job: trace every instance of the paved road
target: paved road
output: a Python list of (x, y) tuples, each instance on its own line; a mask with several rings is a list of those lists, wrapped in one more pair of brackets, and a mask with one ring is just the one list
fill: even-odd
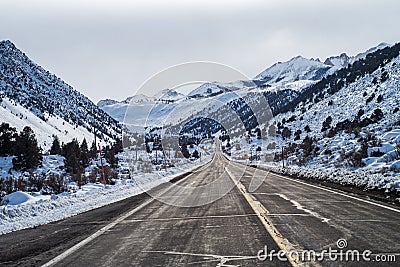
[[(293, 179), (273, 174), (259, 169), (249, 168), (243, 171), (243, 166), (239, 164), (234, 164), (237, 175), (242, 174), (241, 182), (248, 191), (251, 181), (258, 178), (265, 179), (259, 188), (251, 193), (267, 210), (267, 217), (285, 238), (298, 250), (310, 250), (321, 251), (330, 247), (334, 249), (341, 249), (337, 245), (338, 240), (346, 240), (347, 246), (342, 251), (357, 250), (361, 252), (368, 250), (372, 250), (371, 262), (362, 261), (358, 263), (353, 261), (332, 262), (327, 259), (323, 262), (322, 266), (399, 266), (400, 258), (400, 208), (376, 202), (365, 198), (319, 186), (308, 184), (303, 181)], [(377, 261), (389, 255), (395, 255), (398, 263), (382, 263)], [(375, 256), (383, 254), (383, 256)]]
[[(180, 182), (179, 187), (175, 186), (160, 196), (158, 200), (154, 199), (145, 207), (126, 218), (111, 229), (75, 253), (59, 262), (56, 266), (193, 266), (264, 266), (264, 264), (256, 259), (257, 252), (266, 245), (278, 251), (278, 247), (269, 235), (256, 215), (225, 171), (226, 167), (229, 163), (221, 154), (217, 154), (212, 162)], [(274, 266), (291, 266), (286, 262), (280, 262), (274, 258)], [(206, 185), (216, 181), (210, 191)], [(175, 205), (164, 204), (165, 200), (173, 201)], [(196, 207), (189, 207), (206, 202), (212, 203)], [(232, 188), (226, 195), (223, 191)]]
[[(97, 217), (89, 213), (74, 217), (75, 225), (68, 220), (24, 232), (33, 241), (40, 231), (42, 234), (56, 225), (61, 229), (72, 228), (78, 225), (87, 230), (81, 235), (63, 239), (59, 237), (58, 243), (54, 241), (56, 233), (47, 236), (49, 243), (57, 248), (48, 248), (24, 256), (24, 252), (33, 248), (24, 242), (20, 232), (0, 237), (0, 256), (19, 251), (18, 255), (11, 256), (3, 265), (39, 265), (59, 255), (67, 255), (56, 259), (55, 266), (290, 266), (289, 262), (279, 261), (275, 253), (271, 260), (261, 261), (254, 256), (267, 245), (268, 250), (291, 250), (299, 252), (309, 250), (337, 249), (337, 240), (344, 239), (347, 243), (346, 249), (369, 250), (373, 251), (372, 261), (377, 254), (397, 254), (397, 261), (400, 261), (400, 237), (399, 228), (400, 214), (398, 209), (333, 191), (228, 161), (223, 155), (217, 152), (213, 161), (173, 185), (165, 185), (154, 190), (151, 194), (158, 197), (139, 196), (116, 207), (119, 212), (105, 218), (100, 216), (103, 210), (92, 211)], [(393, 262), (385, 265), (377, 262), (332, 262), (326, 259), (319, 265), (326, 266), (397, 266)], [(250, 192), (249, 183), (266, 178), (255, 192)], [(10, 250), (8, 245), (15, 235), (20, 242)], [(73, 248), (68, 255), (60, 253), (69, 247)], [(18, 244), (27, 248), (18, 250)], [(105, 207), (104, 211), (111, 211), (110, 207)], [(317, 266), (319, 262), (315, 261), (310, 263)], [(82, 218), (81, 225), (76, 218)], [(234, 181), (240, 180), (236, 187)], [(24, 259), (17, 261), (16, 256)], [(72, 246), (81, 242), (81, 246)]]

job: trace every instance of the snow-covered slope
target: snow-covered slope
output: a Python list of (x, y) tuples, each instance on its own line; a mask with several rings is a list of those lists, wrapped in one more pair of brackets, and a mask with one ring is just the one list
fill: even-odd
[(40, 146), (42, 147), (45, 153), (50, 148), (54, 135), (58, 136), (59, 140), (65, 143), (70, 142), (74, 137), (81, 141), (85, 138), (90, 141), (94, 138), (93, 133), (90, 133), (87, 129), (82, 126), (72, 124), (59, 117), (58, 115), (49, 116), (46, 121), (43, 120), (38, 117), (29, 110), (19, 104), (12, 101), (6, 97), (1, 99), (0, 106), (0, 122), (4, 122), (9, 124), (14, 127), (20, 132), (25, 126), (31, 127), (35, 134)]
[[(173, 102), (178, 101), (184, 98), (186, 98), (186, 96), (174, 90), (170, 89), (164, 89), (166, 90), (162, 90), (159, 94), (157, 94), (153, 97), (157, 100), (155, 101), (170, 102), (170, 103)], [(137, 99), (133, 99), (136, 101), (137, 101)]]
[[(304, 165), (314, 168), (328, 168), (336, 169), (340, 168), (364, 171), (363, 181), (358, 178), (357, 182), (362, 186), (370, 186), (380, 188), (384, 187), (390, 190), (400, 190), (400, 180), (398, 179), (400, 170), (400, 87), (400, 65), (399, 46), (395, 45), (386, 54), (398, 54), (392, 59), (383, 59), (383, 63), (374, 71), (365, 73), (356, 71), (359, 75), (354, 82), (349, 83), (345, 82), (331, 94), (324, 92), (314, 94), (313, 102), (306, 99), (300, 102), (290, 111), (279, 114), (275, 117), (280, 133), (286, 127), (290, 132), (283, 143), (288, 150), (287, 154), (289, 163)], [(366, 175), (371, 174), (383, 174), (379, 182), (370, 180)], [(365, 66), (369, 63), (377, 60), (370, 56), (360, 66)], [(379, 51), (374, 56), (382, 56)], [(314, 97), (322, 94), (322, 99)], [(282, 141), (278, 141), (278, 145), (282, 145)], [(346, 76), (350, 76), (350, 71)]]
[[(166, 109), (175, 106), (174, 103), (187, 100), (186, 96), (170, 89), (166, 89), (151, 97), (141, 94), (129, 97), (126, 99), (120, 102), (108, 99), (99, 101), (97, 105), (100, 108), (112, 117), (121, 123), (125, 121), (125, 116), (129, 108), (129, 115), (135, 115), (133, 116), (129, 116), (127, 119), (131, 125), (143, 126), (148, 119), (150, 122), (149, 114), (152, 113), (154, 118), (161, 119), (163, 118), (161, 114)], [(153, 112), (152, 109), (156, 109)]]
[(10, 41), (0, 41), (0, 99), (2, 100), (1, 115), (2, 122), (7, 122), (12, 126), (19, 128), (28, 125), (32, 127), (46, 150), (49, 146), (49, 137), (53, 134), (57, 135), (62, 140), (69, 141), (73, 138), (82, 139), (85, 137), (90, 140), (92, 139), (94, 126), (96, 128), (100, 139), (107, 141), (112, 141), (122, 132), (117, 121), (112, 118), (94, 104), (86, 97), (75, 90), (59, 78), (44, 69), (33, 62)]
[(335, 56), (329, 57), (323, 63), (332, 67), (329, 72), (329, 74), (335, 73), (333, 72), (335, 71), (344, 68), (360, 59), (365, 59), (367, 55), (376, 51), (390, 46), (390, 44), (384, 43), (380, 43), (380, 44), (367, 50), (367, 51), (360, 53), (355, 56), (349, 56), (345, 53), (340, 54), (339, 56)]
[(235, 81), (227, 83), (213, 82), (208, 82), (203, 84), (188, 94), (189, 98), (200, 98), (211, 97), (216, 96), (223, 93), (234, 91), (236, 91), (240, 89), (250, 89), (254, 87), (256, 85), (251, 81)]
[(286, 62), (278, 62), (259, 74), (254, 78), (254, 82), (265, 87), (273, 87), (268, 90), (281, 90), (290, 89), (300, 91), (305, 88), (326, 76), (334, 73), (340, 69), (344, 68), (360, 59), (364, 59), (368, 54), (389, 46), (387, 43), (382, 43), (377, 46), (370, 48), (366, 52), (360, 53), (355, 56), (349, 56), (345, 53), (343, 53), (338, 56), (332, 56), (327, 58), (323, 63), (318, 59), (307, 59), (301, 56), (295, 57)]
[(269, 84), (277, 83), (292, 82), (302, 80), (320, 80), (326, 73), (331, 67), (317, 60), (308, 59), (298, 56), (286, 62), (281, 63), (281, 62), (275, 64), (261, 73), (255, 77), (255, 80), (259, 80)]
[(365, 59), (368, 54), (375, 52), (384, 48), (392, 46), (391, 44), (385, 43), (383, 42), (376, 46), (371, 48), (364, 52), (360, 53), (355, 56), (351, 58), (350, 63), (351, 64), (352, 64), (356, 61), (361, 59)]
[[(208, 118), (221, 107), (233, 100), (233, 96), (237, 94), (246, 99), (246, 94), (254, 93), (254, 89), (260, 89), (266, 97), (277, 120), (280, 134), (285, 126), (292, 133), (285, 143), (302, 143), (306, 136), (310, 136), (327, 145), (321, 145), (318, 155), (329, 165), (341, 164), (346, 165), (340, 151), (345, 148), (345, 153), (359, 150), (361, 145), (357, 140), (363, 137), (368, 132), (372, 132), (377, 139), (386, 140), (382, 147), (370, 147), (370, 155), (376, 155), (375, 150), (383, 153), (378, 159), (362, 159), (366, 165), (393, 170), (400, 164), (393, 158), (388, 160), (386, 153), (394, 153), (396, 146), (397, 135), (389, 140), (385, 137), (395, 134), (400, 124), (399, 119), (400, 112), (394, 108), (399, 105), (400, 97), (398, 87), (400, 81), (398, 69), (400, 65), (399, 58), (392, 55), (397, 51), (395, 46), (391, 47), (386, 44), (382, 44), (369, 50), (370, 54), (362, 53), (354, 57), (349, 57), (344, 54), (337, 57), (330, 57), (326, 65), (317, 60), (309, 60), (301, 57), (297, 57), (288, 62), (276, 64), (257, 77), (270, 81), (271, 85), (264, 87), (254, 88), (254, 83), (243, 81), (229, 83), (207, 82), (189, 94), (190, 98), (184, 98), (172, 103), (149, 103), (147, 111), (143, 113), (146, 109), (140, 105), (133, 105), (139, 110), (131, 112), (138, 123), (141, 118), (141, 126), (147, 120), (148, 125), (165, 125), (167, 118), (169, 124), (189, 122), (192, 118), (201, 117)], [(360, 135), (345, 134), (340, 127), (353, 127), (352, 121), (357, 117), (361, 126), (357, 126)], [(242, 109), (234, 110), (244, 121), (247, 108), (239, 101), (232, 106)], [(219, 121), (230, 120), (226, 113), (221, 117), (216, 117)], [(198, 126), (194, 120), (192, 128), (202, 129), (200, 121)], [(326, 139), (330, 129), (337, 129)], [(384, 165), (374, 163), (378, 161), (387, 161)], [(303, 153), (297, 153), (292, 154), (300, 158)], [(332, 122), (326, 123), (327, 117), (331, 117)], [(334, 69), (338, 70), (332, 75), (328, 74)], [(221, 106), (209, 104), (215, 102)], [(321, 131), (324, 125), (328, 128)], [(329, 151), (324, 154), (320, 151)], [(321, 80), (322, 75), (325, 79)]]
[[(261, 73), (253, 81), (236, 81), (224, 83), (216, 82), (208, 82), (203, 84), (188, 94), (188, 98), (172, 90), (167, 89), (163, 91), (158, 95), (153, 97), (141, 96), (134, 96), (120, 102), (108, 99), (99, 102), (98, 106), (111, 116), (120, 122), (124, 121), (126, 111), (129, 103), (135, 104), (136, 107), (131, 107), (130, 112), (136, 113), (138, 120), (134, 124), (142, 124), (147, 118), (149, 112), (158, 100), (162, 100), (166, 103), (178, 102), (182, 104), (188, 102), (192, 101), (187, 98), (194, 99), (215, 98), (227, 93), (234, 91), (241, 91), (245, 90), (250, 91), (259, 85), (258, 89), (270, 93), (275, 93), (271, 102), (285, 102), (298, 95), (305, 89), (315, 84), (321, 79), (348, 65), (359, 59), (364, 58), (369, 53), (388, 46), (388, 44), (383, 43), (370, 49), (366, 52), (350, 57), (343, 53), (340, 56), (327, 58), (324, 64), (318, 60), (308, 59), (299, 56), (283, 63), (277, 63)], [(279, 96), (281, 94), (281, 100), (275, 101)], [(160, 108), (158, 105), (158, 108), (165, 110), (167, 107)], [(282, 97), (284, 95), (290, 96), (288, 98)], [(141, 113), (144, 117), (139, 119)], [(276, 108), (272, 107), (273, 111)]]
[[(384, 128), (393, 128), (393, 125), (400, 121), (400, 112), (395, 112), (396, 107), (400, 107), (400, 92), (399, 88), (400, 82), (400, 57), (398, 57), (373, 73), (362, 78), (353, 83), (343, 87), (340, 91), (314, 104), (298, 105), (295, 111), (277, 115), (275, 119), (279, 122), (286, 117), (284, 125), (293, 130), (302, 129), (308, 124), (312, 135), (321, 138), (325, 135), (321, 131), (322, 125), (328, 116), (332, 117), (331, 125), (334, 126), (339, 122), (347, 119), (351, 121), (357, 116), (359, 110), (362, 109), (364, 114), (359, 118), (361, 120), (371, 115), (377, 107), (382, 110), (384, 115), (378, 124), (370, 124), (365, 128), (376, 133), (384, 133)], [(383, 72), (387, 72), (389, 77), (386, 81), (375, 84), (374, 79), (379, 80)], [(295, 115), (296, 119), (292, 122), (288, 122), (289, 118)], [(299, 136), (304, 137), (308, 134), (304, 132)]]
[(334, 67), (335, 66), (339, 68), (341, 68), (345, 67), (350, 64), (351, 64), (352, 59), (345, 53), (342, 53), (342, 54), (338, 56), (334, 56), (327, 58), (324, 62), (324, 64)]

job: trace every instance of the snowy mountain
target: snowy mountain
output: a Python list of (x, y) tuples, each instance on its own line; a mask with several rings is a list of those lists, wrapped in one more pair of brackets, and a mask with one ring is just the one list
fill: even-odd
[(324, 62), (325, 65), (328, 65), (333, 67), (335, 66), (339, 68), (347, 67), (350, 63), (351, 64), (352, 59), (345, 53), (342, 53), (342, 54), (338, 56), (334, 56), (327, 58)]
[(118, 101), (110, 99), (106, 99), (104, 100), (100, 100), (97, 104), (98, 107), (101, 108), (105, 106), (113, 105), (114, 104), (118, 103)]
[[(365, 58), (367, 54), (389, 46), (388, 44), (383, 43), (364, 52), (352, 57), (348, 56), (344, 53), (339, 56), (333, 56), (326, 59), (324, 63), (318, 60), (304, 58), (300, 56), (294, 58), (286, 62), (275, 64), (258, 75), (252, 81), (212, 82), (208, 82), (203, 84), (195, 89), (186, 96), (169, 89), (164, 90), (154, 97), (140, 96), (134, 96), (120, 102), (108, 99), (100, 101), (97, 106), (101, 108), (112, 117), (120, 122), (124, 121), (126, 111), (129, 103), (136, 104), (141, 103), (141, 106), (137, 105), (137, 110), (133, 113), (142, 114), (146, 117), (137, 121), (137, 125), (146, 120), (149, 111), (157, 100), (162, 102), (169, 103), (180, 101), (180, 103), (193, 102), (186, 97), (195, 100), (219, 97), (234, 91), (250, 91), (257, 86), (259, 90), (263, 91), (270, 104), (271, 108), (273, 112), (280, 109), (283, 105), (299, 96), (302, 91), (316, 84), (324, 77), (328, 76), (360, 59)], [(159, 109), (165, 111), (165, 107)], [(187, 112), (182, 113), (187, 115)]]
[(203, 84), (188, 94), (189, 98), (200, 98), (213, 97), (227, 92), (236, 91), (240, 89), (247, 88), (251, 88), (255, 86), (255, 84), (251, 81), (235, 81), (233, 82), (226, 83), (214, 82), (208, 82)]
[(163, 90), (158, 94), (153, 97), (157, 100), (155, 101), (168, 102), (173, 102), (178, 101), (182, 99), (186, 98), (186, 96), (174, 90), (170, 89), (167, 89)]
[(341, 69), (347, 67), (360, 59), (364, 59), (367, 55), (376, 51), (391, 46), (386, 43), (382, 43), (377, 46), (370, 48), (366, 52), (360, 53), (354, 56), (349, 56), (345, 53), (343, 53), (338, 56), (332, 56), (327, 58), (323, 63), (318, 59), (307, 59), (301, 56), (295, 57), (286, 62), (278, 62), (259, 74), (254, 78), (254, 82), (260, 86), (267, 87), (269, 91), (276, 91), (290, 89), (288, 90), (300, 91), (306, 88), (325, 77), (332, 74)]
[[(325, 93), (323, 98), (318, 98), (319, 94), (315, 92), (312, 97), (312, 101), (304, 100), (299, 102), (294, 108), (290, 107), (293, 111), (281, 112), (276, 117), (278, 124), (281, 128), (288, 127), (293, 133), (298, 129), (303, 131), (299, 135), (301, 140), (307, 135), (312, 135), (318, 138), (323, 138), (329, 129), (334, 130), (335, 126), (340, 126), (340, 122), (347, 121), (349, 126), (356, 118), (360, 124), (359, 129), (365, 128), (372, 132), (376, 133), (381, 131), (385, 128), (393, 128), (400, 120), (400, 113), (397, 113), (398, 107), (400, 103), (400, 93), (399, 89), (400, 79), (400, 57), (398, 56), (378, 68), (370, 74), (360, 75), (357, 80), (348, 84), (343, 84), (335, 93)], [(373, 115), (376, 109), (380, 109), (384, 113), (380, 117), (378, 121), (366, 120)], [(327, 117), (332, 117), (331, 123), (326, 123), (326, 129), (322, 131), (324, 123)], [(308, 133), (303, 130), (308, 125), (311, 131)], [(290, 140), (294, 141), (295, 136), (291, 135)], [(336, 131), (341, 131), (337, 127)]]
[(51, 145), (52, 135), (57, 135), (61, 141), (68, 142), (75, 138), (79, 140), (85, 138), (89, 141), (93, 139), (93, 128), (96, 128), (99, 139), (106, 142), (115, 140), (121, 132), (119, 123), (95, 105), (86, 97), (74, 89), (59, 78), (44, 69), (33, 62), (9, 40), (0, 42), (0, 107), (1, 111), (0, 116), (1, 122), (6, 122), (20, 130), (27, 125), (31, 126), (45, 150)]
[(140, 117), (139, 121), (146, 119), (148, 111), (155, 103), (156, 99), (151, 97), (149, 97), (142, 95), (135, 95), (137, 96), (129, 97), (124, 100), (119, 102), (115, 100), (102, 100), (97, 103), (98, 107), (108, 114), (113, 118), (118, 121), (122, 123), (124, 121), (125, 115), (130, 103), (134, 104), (137, 108), (136, 112), (133, 113), (137, 114), (139, 118)]
[(345, 53), (340, 54), (342, 55), (329, 57), (324, 61), (324, 64), (334, 67), (330, 70), (330, 74), (334, 73), (333, 72), (342, 68), (348, 67), (349, 65), (361, 59), (365, 59), (366, 56), (371, 53), (376, 52), (376, 51), (390, 46), (390, 44), (384, 43), (380, 43), (379, 45), (371, 48), (366, 51), (367, 52), (360, 53), (355, 56), (350, 57)]
[[(286, 107), (276, 111), (276, 119), (278, 130), (278, 136), (277, 145), (284, 144), (287, 156), (290, 164), (304, 166), (311, 168), (337, 170), (341, 168), (352, 171), (359, 174), (357, 179), (345, 180), (345, 175), (334, 179), (343, 179), (339, 183), (347, 183), (367, 188), (385, 188), (389, 191), (400, 189), (400, 182), (398, 174), (400, 170), (400, 92), (399, 88), (400, 80), (400, 43), (393, 46), (383, 46), (384, 48), (365, 55), (344, 69), (338, 71), (312, 86), (286, 104)], [(376, 175), (373, 179), (365, 178), (372, 174)]]
[[(141, 94), (129, 97), (122, 101), (111, 100), (109, 99), (99, 101), (97, 105), (100, 108), (116, 120), (120, 122), (124, 122), (126, 112), (128, 108), (130, 108), (129, 112), (135, 114), (137, 120), (130, 121), (131, 124), (142, 125), (146, 120), (152, 108), (156, 105), (159, 107), (179, 101), (185, 100), (188, 97), (171, 89), (166, 89), (151, 97)], [(156, 117), (160, 117), (157, 114)]]
[(352, 64), (356, 61), (360, 60), (361, 59), (365, 59), (368, 54), (373, 53), (379, 50), (381, 50), (385, 48), (393, 46), (391, 44), (385, 43), (383, 42), (376, 46), (371, 48), (364, 52), (360, 53), (353, 57), (352, 58), (350, 62)]
[[(323, 63), (298, 57), (286, 63), (277, 63), (257, 78), (274, 81), (267, 87), (261, 85), (260, 89), (269, 103), (277, 123), (277, 146), (286, 146), (289, 163), (298, 165), (319, 168), (336, 168), (355, 169), (372, 173), (385, 173), (386, 177), (397, 177), (400, 170), (400, 96), (399, 92), (400, 76), (400, 45), (389, 46), (382, 44), (352, 58), (344, 54), (337, 57), (331, 57)], [(252, 115), (246, 105), (236, 99), (230, 97), (231, 92), (224, 85), (217, 83), (205, 83), (191, 93), (192, 101), (225, 99), (224, 103), (235, 110), (244, 123)], [(199, 136), (211, 129), (218, 130), (217, 124), (208, 122), (204, 119), (191, 119), (202, 117), (203, 114), (215, 114), (216, 121), (228, 122), (233, 119), (226, 113), (216, 111), (225, 110), (223, 106), (196, 111), (191, 118), (181, 115), (180, 119), (188, 130)], [(395, 178), (382, 178), (382, 176), (373, 181), (369, 180), (353, 182), (361, 186), (368, 186), (381, 188), (384, 183), (392, 189), (399, 188)], [(244, 95), (243, 100), (252, 92), (251, 88), (243, 84), (233, 89), (235, 93)], [(230, 150), (236, 156), (243, 154), (243, 144), (241, 151)], [(254, 129), (257, 125), (248, 120), (249, 129)], [(394, 182), (390, 186), (387, 181)], [(323, 77), (318, 75), (324, 73)]]
[(261, 73), (255, 77), (255, 80), (261, 81), (265, 83), (271, 84), (276, 83), (293, 82), (301, 80), (320, 80), (326, 73), (331, 67), (317, 60), (308, 59), (298, 56), (286, 62), (280, 62), (275, 64)]

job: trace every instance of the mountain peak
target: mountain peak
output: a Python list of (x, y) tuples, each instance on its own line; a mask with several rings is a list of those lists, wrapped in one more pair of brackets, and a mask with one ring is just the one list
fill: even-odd
[(3, 40), (1, 41), (0, 42), (0, 53), (7, 53), (11, 52), (15, 53), (24, 54), (21, 50), (17, 48), (13, 42), (9, 40)]
[(154, 97), (158, 100), (161, 101), (176, 101), (185, 97), (184, 95), (179, 93), (176, 91), (172, 89), (165, 89), (155, 95)]
[(255, 77), (255, 80), (261, 80), (265, 82), (271, 83), (286, 82), (291, 82), (301, 80), (316, 80), (321, 79), (324, 74), (330, 67), (323, 63), (318, 60), (305, 58), (299, 55), (285, 62), (280, 62), (276, 63)]
[(343, 53), (338, 56), (334, 56), (327, 58), (324, 62), (324, 64), (328, 65), (333, 67), (334, 66), (344, 67), (348, 65), (350, 60), (350, 57), (345, 53)]
[(100, 100), (97, 104), (97, 105), (99, 108), (103, 108), (105, 106), (115, 104), (117, 103), (117, 101), (112, 99), (103, 99), (105, 100)]

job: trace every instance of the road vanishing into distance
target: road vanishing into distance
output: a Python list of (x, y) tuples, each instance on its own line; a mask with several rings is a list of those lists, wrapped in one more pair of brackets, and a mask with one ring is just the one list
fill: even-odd
[[(364, 198), (278, 175), (230, 161), (217, 151), (212, 161), (196, 170), (176, 178), (173, 182), (161, 185), (148, 194), (143, 194), (57, 222), (0, 236), (0, 266), (213, 266), (398, 266), (400, 259), (400, 208), (372, 201)], [(301, 252), (310, 251), (320, 252), (330, 248), (345, 251), (370, 251), (369, 262), (350, 259), (335, 260), (324, 255), (324, 260), (301, 258)], [(392, 262), (378, 262), (384, 258)], [(252, 192), (254, 185), (261, 185)], [(393, 262), (392, 254), (397, 262)]]

